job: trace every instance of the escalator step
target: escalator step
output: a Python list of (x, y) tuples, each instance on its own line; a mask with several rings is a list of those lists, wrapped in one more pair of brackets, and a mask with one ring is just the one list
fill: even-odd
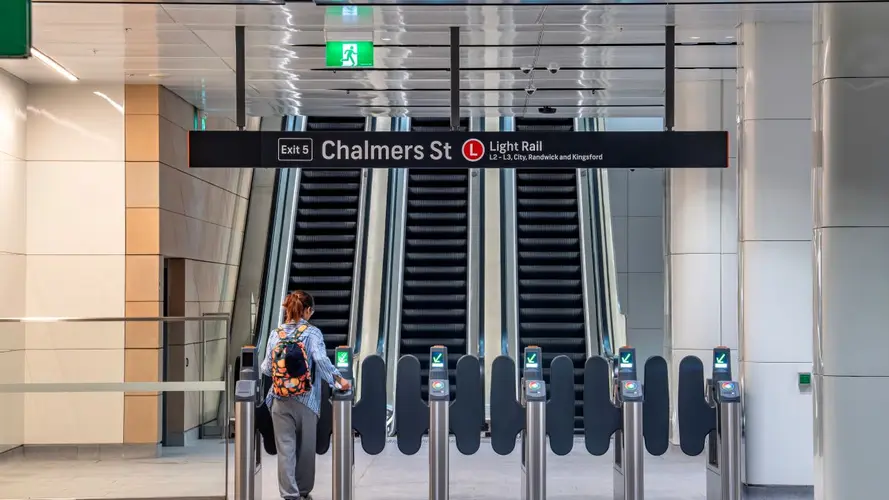
[(422, 209), (433, 209), (437, 210), (450, 209), (456, 209), (468, 206), (468, 201), (464, 200), (450, 200), (428, 199), (420, 199), (416, 200), (408, 200), (408, 204), (409, 208)]
[(425, 226), (411, 225), (407, 227), (407, 233), (411, 235), (441, 235), (442, 237), (462, 235), (466, 234), (467, 227), (465, 225), (445, 226)]
[(520, 224), (519, 227), (519, 232), (538, 232), (547, 233), (555, 235), (557, 233), (572, 233), (578, 231), (578, 225), (572, 225), (550, 224), (542, 225)]
[(517, 175), (519, 180), (526, 181), (535, 182), (539, 181), (554, 182), (564, 181), (575, 182), (575, 176), (569, 173), (562, 174), (544, 173), (535, 173), (519, 172)]
[(427, 262), (431, 261), (440, 262), (444, 261), (453, 262), (465, 262), (467, 254), (465, 253), (433, 253), (409, 252), (406, 257), (408, 259), (417, 262)]
[(340, 205), (347, 205), (351, 208), (354, 208), (358, 201), (358, 195), (354, 196), (300, 196), (299, 201), (300, 205), (311, 204)]
[(292, 267), (302, 272), (319, 272), (328, 271), (326, 272), (339, 271), (352, 270), (353, 266), (351, 262), (307, 262), (304, 261), (300, 262), (293, 262)]
[(308, 179), (351, 179), (360, 178), (361, 172), (359, 169), (326, 170), (325, 170), (307, 169), (301, 171), (300, 175)]
[(426, 266), (422, 267), (407, 267), (405, 270), (407, 274), (414, 276), (414, 275), (425, 276), (438, 276), (443, 274), (450, 275), (465, 275), (466, 271), (466, 267), (458, 267), (454, 266), (445, 267)]
[[(405, 294), (402, 301), (413, 303), (434, 302), (439, 302), (443, 299), (441, 295), (431, 294)], [(450, 298), (454, 303), (458, 303), (465, 304), (467, 296), (465, 295), (451, 295)]]
[(435, 221), (444, 222), (452, 222), (450, 223), (465, 221), (468, 215), (461, 213), (442, 212), (434, 213), (412, 213), (407, 214), (407, 219), (412, 222), (418, 222), (422, 221), (427, 223)]
[(316, 245), (320, 243), (339, 243), (343, 244), (354, 243), (356, 236), (354, 235), (325, 235), (299, 234), (295, 236), (295, 240), (302, 243), (310, 243)]
[(519, 193), (526, 196), (542, 195), (553, 196), (561, 196), (569, 194), (573, 195), (576, 191), (575, 186), (556, 186), (548, 185), (550, 186), (534, 185), (527, 185), (525, 186), (519, 186)]
[(564, 260), (579, 259), (580, 255), (579, 252), (519, 252), (519, 258), (528, 261), (551, 260)]
[(468, 180), (466, 174), (448, 174), (444, 175), (440, 174), (409, 174), (409, 179), (413, 184), (422, 183), (433, 183), (439, 185), (446, 185), (450, 183), (456, 184), (457, 183), (466, 183)]
[(435, 199), (439, 197), (462, 199), (466, 199), (467, 188), (463, 187), (415, 187), (413, 188), (409, 188), (409, 193), (413, 195), (423, 196)]
[(522, 313), (528, 317), (569, 318), (575, 318), (582, 317), (583, 313), (583, 308), (549, 308), (529, 307), (524, 309)]
[(562, 211), (530, 212), (524, 211), (518, 213), (518, 219), (521, 221), (531, 220), (540, 221), (577, 221), (577, 211)]
[(429, 248), (434, 251), (439, 250), (457, 249), (462, 252), (465, 253), (467, 249), (467, 239), (427, 239), (411, 238), (407, 240), (407, 247), (424, 247)]
[(350, 284), (352, 280), (352, 275), (347, 276), (291, 276), (291, 282), (295, 284), (298, 283), (310, 283), (316, 285), (343, 285)]

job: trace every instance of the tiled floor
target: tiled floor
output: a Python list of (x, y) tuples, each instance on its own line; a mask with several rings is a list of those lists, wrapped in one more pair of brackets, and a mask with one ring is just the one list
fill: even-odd
[[(217, 498), (224, 495), (223, 449), (219, 443), (206, 443), (183, 450), (167, 452), (164, 458), (120, 460), (58, 460), (32, 459), (0, 462), (0, 499), (49, 498), (60, 499), (111, 498), (180, 498), (184, 497)], [(380, 456), (369, 456), (358, 450), (355, 461), (356, 495), (360, 500), (420, 500), (427, 497), (428, 460), (425, 447), (415, 456), (403, 456), (392, 442)], [(471, 456), (462, 456), (452, 444), (450, 490), (452, 500), (518, 500), (520, 496), (520, 468), (518, 451), (508, 456), (497, 456), (484, 441), (479, 452)], [(565, 457), (548, 456), (548, 498), (552, 500), (612, 500), (612, 467), (610, 455), (594, 457), (587, 454), (581, 443), (577, 443), (573, 452)], [(704, 500), (705, 470), (702, 457), (691, 458), (673, 450), (663, 457), (646, 457), (646, 498), (650, 500)], [(330, 500), (330, 454), (318, 457), (316, 486), (313, 495), (317, 500)], [(263, 500), (278, 500), (275, 458), (266, 456), (264, 460), (263, 483)], [(806, 498), (784, 496), (772, 498)]]

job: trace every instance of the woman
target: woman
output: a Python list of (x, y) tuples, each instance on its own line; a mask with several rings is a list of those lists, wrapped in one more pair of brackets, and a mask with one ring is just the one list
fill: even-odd
[(277, 344), (284, 338), (299, 340), (304, 345), (312, 384), (309, 391), (291, 397), (282, 397), (270, 390), (266, 402), (270, 410), (277, 448), (278, 476), (280, 495), (286, 500), (312, 499), (310, 495), (314, 485), (315, 468), (316, 430), (320, 411), (321, 393), (319, 378), (340, 389), (347, 390), (351, 387), (350, 382), (344, 379), (328, 358), (322, 334), (318, 328), (308, 323), (314, 311), (314, 298), (304, 291), (295, 291), (286, 297), (283, 305), (285, 322), (269, 336), (266, 353), (261, 369), (263, 374), (272, 376), (272, 358)]

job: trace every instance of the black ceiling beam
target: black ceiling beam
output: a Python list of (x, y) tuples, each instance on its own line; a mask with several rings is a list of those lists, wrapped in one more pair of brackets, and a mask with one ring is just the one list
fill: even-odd
[[(367, 88), (345, 88), (323, 89), (303, 89), (299, 92), (324, 91), (363, 92), (449, 92), (451, 89), (443, 87), (441, 88), (400, 89), (396, 88), (379, 89)], [(543, 92), (566, 91), (588, 91), (595, 92), (607, 90), (603, 87), (548, 87), (546, 88), (536, 88), (537, 93)], [(461, 88), (459, 92), (526, 92), (528, 89), (524, 88), (504, 88), (482, 89), (473, 89)]]
[[(347, 68), (325, 68), (293, 69), (285, 71), (294, 72), (308, 71), (319, 72), (364, 72), (369, 71), (392, 72), (446, 72), (450, 71), (448, 67), (399, 68), (383, 68), (369, 67)], [(637, 66), (615, 67), (567, 67), (563, 66), (560, 71), (664, 71), (666, 66)], [(461, 72), (499, 72), (522, 71), (520, 67), (468, 67), (461, 68)], [(677, 66), (675, 70), (737, 70), (737, 66)], [(546, 67), (534, 67), (534, 71), (546, 71)]]
[[(593, 43), (571, 44), (567, 43), (557, 44), (518, 43), (508, 44), (461, 44), (461, 48), (548, 48), (569, 48), (573, 47), (590, 48), (650, 47), (654, 48), (666, 46), (664, 42), (641, 43)], [(381, 44), (374, 43), (374, 48), (449, 48), (448, 44), (389, 44), (391, 43)], [(675, 46), (683, 47), (704, 46), (736, 46), (738, 42), (676, 42)], [(326, 43), (308, 43), (306, 44), (291, 44), (285, 46), (291, 48), (326, 48)]]
[[(664, 104), (607, 104), (597, 105), (559, 104), (547, 103), (550, 107), (559, 108), (663, 108)], [(364, 108), (383, 108), (387, 109), (398, 108), (440, 108), (445, 109), (450, 108), (450, 104), (408, 104), (404, 105), (390, 104), (382, 105), (360, 104), (355, 107)], [(478, 109), (485, 108), (489, 109), (502, 108), (522, 108), (526, 106), (519, 104), (511, 105), (505, 104), (500, 105), (461, 105), (461, 109), (474, 108)]]

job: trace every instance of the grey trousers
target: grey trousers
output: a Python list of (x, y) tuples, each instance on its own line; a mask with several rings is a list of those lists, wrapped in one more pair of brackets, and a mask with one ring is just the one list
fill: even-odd
[(274, 428), (277, 451), (277, 467), (280, 495), (284, 500), (297, 500), (310, 494), (315, 483), (316, 433), (318, 416), (306, 406), (294, 399), (273, 400), (270, 412)]

